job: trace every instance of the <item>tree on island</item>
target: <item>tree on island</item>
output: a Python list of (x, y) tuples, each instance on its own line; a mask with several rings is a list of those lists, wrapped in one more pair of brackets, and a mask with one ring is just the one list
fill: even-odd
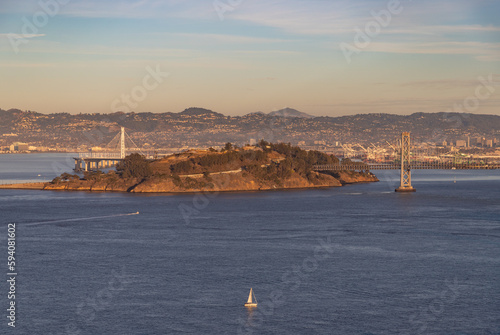
[(224, 147), (223, 150), (224, 151), (230, 151), (234, 148), (233, 147), (232, 143), (228, 142), (227, 142)]
[(56, 184), (62, 182), (71, 182), (79, 180), (81, 178), (77, 175), (75, 174), (73, 175), (68, 173), (64, 173), (59, 176), (54, 178), (51, 182), (51, 183)]
[(127, 157), (116, 166), (116, 170), (121, 173), (122, 177), (126, 179), (133, 178), (145, 178), (152, 175), (153, 172), (149, 163), (144, 156), (137, 153), (133, 153)]

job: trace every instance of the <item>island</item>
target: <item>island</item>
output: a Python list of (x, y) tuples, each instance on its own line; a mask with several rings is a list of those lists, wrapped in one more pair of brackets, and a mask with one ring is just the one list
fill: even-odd
[[(286, 143), (269, 143), (261, 140), (257, 145), (248, 145), (240, 148), (228, 143), (219, 151), (212, 148), (205, 150), (191, 150), (157, 159), (149, 160), (137, 153), (131, 154), (118, 164), (115, 169), (107, 172), (99, 171), (85, 171), (82, 176), (65, 173), (44, 184), (40, 185), (39, 189), (51, 190), (114, 192), (147, 193), (177, 193), (274, 190), (337, 187), (353, 183), (378, 182), (377, 177), (370, 172), (345, 171), (328, 173), (314, 171), (314, 166), (324, 164), (354, 164), (350, 161), (340, 161), (336, 156), (317, 151), (307, 151)], [(14, 184), (4, 188), (16, 188)]]

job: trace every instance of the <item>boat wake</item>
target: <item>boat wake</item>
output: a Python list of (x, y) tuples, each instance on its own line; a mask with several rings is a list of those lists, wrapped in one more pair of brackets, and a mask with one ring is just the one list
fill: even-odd
[(134, 213), (116, 214), (112, 215), (100, 216), (93, 217), (77, 218), (68, 219), (56, 220), (49, 221), (33, 222), (25, 224), (23, 225), (26, 226), (33, 226), (37, 225), (55, 223), (68, 222), (81, 221), (98, 219), (125, 216), (139, 215), (139, 211)]

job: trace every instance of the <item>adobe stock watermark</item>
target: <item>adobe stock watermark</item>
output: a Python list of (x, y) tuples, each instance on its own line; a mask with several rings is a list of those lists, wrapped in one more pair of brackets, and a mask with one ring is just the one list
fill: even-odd
[(119, 111), (127, 113), (131, 112), (131, 108), (137, 108), (139, 103), (143, 101), (147, 98), (149, 92), (154, 90), (159, 87), (170, 74), (167, 72), (162, 72), (159, 65), (157, 64), (155, 70), (149, 66), (146, 67), (147, 74), (143, 77), (142, 81), (142, 85), (138, 85), (132, 88), (129, 94), (123, 94), (118, 98), (114, 100), (111, 104), (111, 110), (114, 112), (119, 112)]
[(429, 324), (433, 322), (437, 322), (439, 317), (443, 314), (447, 306), (455, 302), (461, 292), (459, 292), (460, 286), (456, 277), (453, 282), (446, 280), (445, 283), (446, 287), (442, 291), (437, 293), (432, 297), (430, 297), (428, 303), (418, 309), (420, 311), (409, 316), (410, 330), (404, 334), (406, 335), (415, 334), (427, 334), (429, 329)]
[(111, 273), (112, 277), (107, 281), (107, 286), (97, 292), (77, 305), (76, 309), (76, 313), (78, 316), (77, 321), (66, 325), (64, 334), (69, 334), (74, 335), (81, 334), (83, 328), (95, 320), (101, 312), (111, 307), (112, 300), (116, 295), (124, 290), (126, 285), (130, 283), (126, 278), (127, 277), (124, 272), (124, 267), (122, 267), (121, 274), (114, 270)]
[(500, 84), (494, 81), (493, 74), (489, 74), (488, 77), (479, 76), (477, 79), (480, 84), (475, 88), (474, 95), (471, 95), (464, 99), (462, 103), (455, 103), (453, 107), (446, 112), (448, 113), (464, 113), (464, 111), (469, 113), (474, 112), (478, 110), (482, 101), (489, 99), (496, 91), (495, 86)]
[(273, 116), (265, 126), (258, 132), (256, 136), (258, 140), (263, 139), (269, 142), (273, 143), (278, 141), (283, 140), (284, 134), (287, 130), (287, 127), (292, 126), (291, 119), (285, 116)]
[(390, 0), (387, 4), (387, 8), (376, 12), (372, 10), (370, 13), (373, 19), (366, 23), (363, 30), (357, 26), (354, 28), (355, 34), (352, 45), (344, 42), (340, 43), (340, 47), (348, 64), (351, 64), (353, 55), (358, 54), (364, 49), (366, 49), (371, 43), (373, 38), (377, 36), (381, 33), (382, 29), (388, 27), (394, 16), (401, 14), (404, 8), (399, 0)]
[(311, 274), (318, 270), (320, 263), (332, 257), (336, 245), (332, 241), (332, 236), (329, 235), (324, 238), (318, 238), (318, 244), (312, 248), (313, 252), (311, 256), (307, 257), (298, 265), (292, 266), (290, 270), (285, 271), (282, 276), (278, 287), (269, 294), (268, 298), (259, 302), (259, 308), (252, 313), (252, 323), (239, 318), (238, 325), (237, 334), (253, 334), (254, 329), (261, 327), (267, 317), (274, 315), (274, 311), (285, 303), (286, 299), (285, 294), (286, 291), (294, 292), (298, 290), (303, 283), (308, 279)]
[[(444, 113), (443, 121), (448, 123), (455, 128), (459, 128), (464, 125), (464, 121), (470, 119), (472, 113), (477, 111), (481, 107), (481, 103), (491, 98), (491, 97), (496, 91), (496, 86), (500, 85), (500, 83), (496, 81), (493, 74), (490, 74), (486, 77), (480, 76), (477, 78), (478, 84), (475, 88), (474, 93), (465, 98), (462, 102), (456, 103)], [(448, 139), (441, 129), (433, 132), (430, 140), (434, 142), (441, 142)]]
[[(442, 117), (443, 122), (449, 123), (452, 128), (459, 128), (463, 126), (465, 120), (469, 120), (472, 114), (459, 114), (453, 113), (449, 110), (443, 114), (443, 119)], [(429, 140), (429, 142), (440, 143), (446, 140), (448, 140), (448, 136), (444, 133), (443, 129), (438, 129), (433, 131)], [(434, 148), (436, 152), (434, 153), (437, 154), (437, 148)]]
[(387, 170), (385, 171), (381, 171), (384, 176), (383, 179), (385, 182), (389, 190), (391, 190), (393, 194), (394, 189), (398, 187), (400, 183), (400, 173), (399, 169), (396, 173), (396, 170)]
[(24, 44), (27, 44), (31, 38), (39, 36), (44, 36), (44, 34), (40, 34), (40, 30), (48, 24), (50, 18), (52, 18), (60, 12), (61, 6), (68, 4), (72, 0), (40, 0), (38, 3), (40, 10), (34, 13), (32, 17), (29, 20), (25, 15), (21, 19), (23, 23), (21, 30), (21, 34), (9, 33), (7, 37), (14, 52), (18, 54), (20, 50), (19, 47)]
[(220, 20), (224, 21), (225, 17), (224, 16), (225, 13), (234, 11), (236, 8), (244, 2), (244, 0), (214, 0), (213, 3), (213, 7), (218, 15)]
[(192, 219), (196, 216), (200, 214), (202, 210), (206, 209), (210, 204), (212, 199), (216, 197), (220, 194), (220, 190), (222, 190), (229, 185), (230, 181), (230, 177), (227, 175), (221, 175), (221, 179), (216, 181), (215, 180), (215, 185), (218, 190), (212, 190), (208, 188), (200, 192), (195, 193), (190, 204), (183, 203), (179, 204), (178, 208), (185, 223), (188, 227), (190, 224)]
[[(192, 199), (191, 204), (182, 203), (177, 206), (186, 225), (190, 225), (192, 219), (201, 213), (201, 211), (207, 208), (210, 204), (212, 200), (221, 193), (217, 190), (222, 190), (230, 184), (231, 180), (229, 175), (221, 175), (221, 180), (215, 181), (216, 191), (209, 189), (204, 190), (195, 194)], [(266, 127), (257, 133), (257, 139), (262, 139), (273, 142), (276, 138), (276, 134), (281, 135), (286, 128), (290, 123), (289, 118), (285, 117), (280, 117), (274, 116)], [(249, 153), (251, 154), (248, 160), (254, 160), (256, 153), (255, 149)], [(281, 120), (284, 125), (279, 125)]]
[[(170, 74), (162, 71), (158, 63), (155, 68), (148, 66), (145, 68), (146, 72), (142, 79), (141, 85), (137, 85), (132, 88), (128, 94), (123, 94), (111, 102), (110, 111), (115, 113), (118, 112), (130, 113), (133, 108), (137, 108), (140, 102), (144, 101), (150, 92), (158, 88)], [(80, 144), (85, 138), (87, 146), (98, 146), (103, 144), (108, 135), (105, 130), (106, 128), (102, 126), (97, 127), (83, 132), (83, 139), (80, 139)], [(74, 162), (73, 155), (67, 155), (64, 164), (57, 162), (52, 162), (52, 169), (57, 175), (66, 172), (74, 166)], [(118, 121), (114, 121), (107, 117), (101, 120), (101, 124), (108, 123), (122, 122), (126, 120), (128, 114), (123, 114), (118, 117)]]

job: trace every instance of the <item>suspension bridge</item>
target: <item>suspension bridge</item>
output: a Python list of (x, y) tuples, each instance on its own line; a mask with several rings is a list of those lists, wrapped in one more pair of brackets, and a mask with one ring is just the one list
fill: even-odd
[[(393, 149), (398, 153), (396, 158), (393, 162), (377, 163), (372, 163), (354, 162), (350, 161), (346, 164), (339, 163), (337, 164), (315, 165), (312, 169), (319, 172), (332, 172), (349, 171), (368, 172), (372, 170), (400, 170), (400, 187), (396, 188), (396, 192), (415, 192), (415, 188), (411, 185), (411, 170), (422, 169), (439, 169), (452, 170), (475, 169), (500, 169), (500, 162), (486, 162), (481, 159), (468, 158), (466, 162), (462, 161), (438, 161), (428, 162), (417, 156), (412, 157), (412, 152), (411, 141), (409, 132), (403, 132), (397, 144)], [(125, 158), (128, 154), (136, 152), (144, 155), (141, 151), (125, 131), (125, 127), (121, 127), (121, 131), (110, 141), (103, 152), (89, 152), (79, 153), (78, 157), (74, 157), (75, 163), (75, 172), (83, 171), (96, 170), (115, 166)], [(129, 146), (125, 145), (127, 141), (132, 144)]]
[(397, 151), (399, 151), (399, 159), (393, 162), (385, 163), (374, 163), (376, 164), (357, 162), (351, 162), (347, 164), (340, 164), (315, 165), (314, 170), (320, 172), (330, 172), (349, 171), (368, 172), (371, 170), (400, 170), (400, 186), (394, 191), (399, 192), (416, 192), (415, 188), (411, 185), (411, 170), (420, 169), (441, 169), (452, 170), (475, 169), (500, 169), (500, 163), (488, 163), (478, 159), (468, 159), (467, 162), (444, 162), (440, 161), (430, 162), (424, 161), (416, 157), (412, 157), (410, 134), (409, 132), (403, 132), (397, 146)]
[[(78, 154), (78, 157), (74, 157), (75, 165), (75, 172), (94, 170), (116, 166), (120, 162), (129, 154), (137, 152), (138, 153), (143, 154), (141, 150), (137, 146), (126, 132), (124, 127), (121, 127), (121, 131), (107, 144), (104, 151), (94, 152), (83, 152)], [(128, 147), (125, 142), (130, 142)]]

